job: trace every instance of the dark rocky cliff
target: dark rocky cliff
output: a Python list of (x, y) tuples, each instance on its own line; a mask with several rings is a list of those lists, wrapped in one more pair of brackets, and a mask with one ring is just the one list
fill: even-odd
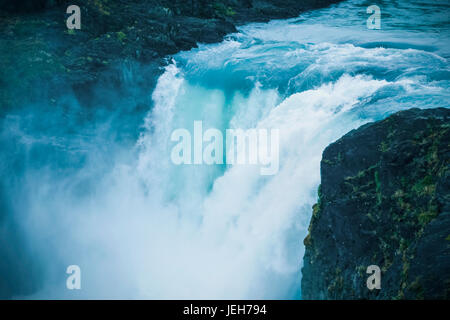
[[(165, 64), (165, 57), (197, 46), (197, 43), (209, 43), (220, 42), (226, 34), (236, 32), (236, 26), (244, 23), (268, 21), (270, 19), (295, 17), (304, 11), (327, 6), (341, 0), (241, 0), (87, 0), (78, 2), (81, 12), (81, 30), (68, 30), (66, 26), (66, 8), (74, 2), (67, 0), (0, 0), (0, 60), (2, 64), (0, 71), (0, 102), (3, 107), (0, 113), (7, 108), (14, 108), (47, 95), (55, 98), (73, 87), (83, 104), (92, 99), (89, 95), (93, 85), (101, 81), (103, 86), (109, 85), (115, 89), (120, 88), (122, 74), (120, 65), (128, 61), (146, 64), (146, 68), (140, 67), (140, 75), (148, 86), (145, 90), (150, 91), (160, 66)], [(46, 83), (48, 88), (43, 88), (42, 83)]]
[[(304, 241), (306, 247), (302, 283), (302, 297), (308, 299), (450, 299), (450, 195), (449, 191), (450, 127), (450, 109), (441, 109), (424, 110), (414, 109), (397, 113), (382, 121), (365, 125), (347, 134), (324, 151), (321, 166), (321, 186), (319, 190), (319, 201), (314, 207), (308, 235)], [(366, 281), (369, 276), (366, 272), (368, 265), (378, 265), (381, 269), (381, 289), (367, 290)]]

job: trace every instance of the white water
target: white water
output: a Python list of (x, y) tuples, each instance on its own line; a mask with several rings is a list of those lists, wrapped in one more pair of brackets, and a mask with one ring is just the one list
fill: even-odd
[[(300, 296), (301, 267), (304, 250), (302, 242), (306, 234), (312, 206), (316, 201), (321, 155), (324, 148), (347, 132), (369, 121), (380, 119), (395, 111), (416, 107), (447, 107), (449, 102), (448, 29), (445, 24), (435, 29), (429, 25), (439, 19), (411, 4), (382, 5), (382, 30), (366, 30), (365, 2), (351, 1), (334, 7), (305, 14), (296, 19), (246, 26), (220, 44), (202, 45), (197, 49), (178, 54), (159, 79), (152, 96), (154, 106), (143, 121), (144, 129), (134, 149), (125, 152), (133, 155), (131, 160), (120, 152), (111, 155), (114, 164), (96, 181), (92, 193), (81, 197), (74, 194), (74, 182), (97, 175), (101, 162), (86, 165), (74, 176), (64, 178), (52, 172), (26, 176), (30, 186), (39, 178), (39, 189), (30, 196), (23, 225), (36, 247), (45, 248), (39, 251), (45, 279), (43, 287), (33, 298), (192, 298), (223, 299), (296, 298)], [(280, 130), (280, 170), (275, 176), (261, 176), (257, 167), (175, 166), (170, 162), (170, 134), (177, 128), (192, 128), (194, 120), (202, 120), (205, 128), (275, 128)], [(82, 270), (82, 291), (74, 292), (65, 289), (65, 274), (60, 274), (60, 265), (78, 264)], [(375, 42), (385, 44), (385, 48), (373, 46)], [(413, 22), (408, 19), (408, 12), (414, 17)]]

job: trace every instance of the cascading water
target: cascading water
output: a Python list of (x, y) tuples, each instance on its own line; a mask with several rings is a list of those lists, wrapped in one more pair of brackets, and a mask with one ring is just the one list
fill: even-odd
[[(396, 111), (411, 108), (448, 107), (450, 39), (446, 1), (416, 3), (405, 1), (384, 2), (379, 4), (382, 10), (382, 30), (367, 30), (366, 25), (368, 2), (355, 0), (304, 14), (296, 19), (244, 26), (220, 44), (202, 45), (190, 51), (177, 54), (159, 79), (152, 95), (153, 107), (143, 121), (144, 128), (133, 150), (109, 148), (108, 161), (86, 146), (91, 160), (89, 165), (80, 161), (78, 170), (69, 176), (63, 176), (54, 168), (38, 171), (24, 168), (22, 189), (9, 191), (16, 196), (26, 195), (27, 201), (21, 207), (21, 226), (42, 262), (43, 285), (33, 297), (46, 298), (265, 298), (299, 298), (303, 244), (320, 180), (320, 159), (324, 148), (347, 132), (367, 122), (380, 119)], [(258, 168), (244, 166), (174, 165), (170, 159), (171, 133), (178, 128), (192, 129), (194, 120), (202, 120), (204, 128), (265, 128), (280, 129), (279, 172), (272, 176), (261, 176)], [(3, 129), (3, 138), (13, 136), (25, 145), (58, 143), (58, 138), (44, 142), (20, 130), (20, 120), (10, 116)], [(65, 290), (64, 274), (58, 268), (70, 264), (78, 264), (83, 270), (83, 290), (75, 293)], [(102, 132), (118, 128), (104, 126), (87, 135), (97, 144), (109, 143)], [(64, 143), (73, 146), (75, 153), (84, 146), (75, 138), (65, 137)], [(88, 193), (79, 192), (84, 179), (92, 179)]]

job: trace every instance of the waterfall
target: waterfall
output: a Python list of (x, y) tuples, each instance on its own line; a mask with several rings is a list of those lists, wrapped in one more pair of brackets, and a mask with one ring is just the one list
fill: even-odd
[[(93, 165), (82, 165), (77, 172), (68, 177), (42, 171), (24, 174), (27, 187), (20, 194), (38, 190), (28, 196), (23, 226), (35, 246), (41, 248), (45, 280), (42, 289), (32, 297), (73, 298), (73, 294), (58, 284), (57, 268), (47, 261), (62, 265), (78, 264), (83, 272), (83, 289), (75, 296), (82, 298), (273, 299), (301, 297), (300, 288), (303, 245), (320, 181), (320, 159), (325, 147), (349, 131), (365, 123), (381, 119), (394, 112), (410, 108), (449, 107), (449, 30), (432, 24), (435, 19), (419, 9), (402, 11), (390, 3), (381, 9), (392, 14), (382, 20), (382, 30), (367, 30), (365, 8), (362, 1), (348, 1), (329, 8), (306, 13), (298, 18), (244, 26), (218, 44), (200, 45), (195, 49), (175, 55), (158, 80), (154, 92), (148, 92), (154, 105), (142, 121), (143, 129), (134, 147), (128, 150), (112, 149), (108, 166), (99, 160)], [(276, 175), (262, 176), (257, 167), (234, 165), (176, 165), (171, 162), (171, 133), (178, 128), (193, 130), (194, 121), (202, 121), (204, 128), (280, 129), (279, 170)], [(87, 177), (96, 177), (88, 194), (77, 193), (73, 187)], [(12, 133), (14, 120), (10, 119), (9, 134), (27, 138), (17, 128)], [(96, 131), (98, 144), (108, 143)], [(439, 4), (431, 1), (427, 6), (439, 9)], [(35, 138), (22, 143), (37, 143)], [(68, 140), (69, 144), (77, 145), (76, 140)]]

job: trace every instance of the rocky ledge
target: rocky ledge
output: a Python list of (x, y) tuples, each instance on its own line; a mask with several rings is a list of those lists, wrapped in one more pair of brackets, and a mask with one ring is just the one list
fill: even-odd
[[(0, 102), (6, 110), (46, 96), (57, 96), (68, 88), (72, 88), (82, 96), (88, 95), (89, 88), (95, 83), (104, 82), (117, 89), (121, 82), (122, 73), (119, 65), (129, 61), (146, 64), (146, 68), (139, 67), (144, 82), (152, 84), (152, 77), (165, 62), (165, 58), (180, 51), (196, 47), (198, 43), (209, 43), (220, 42), (225, 35), (236, 32), (236, 26), (246, 23), (267, 21), (271, 19), (295, 17), (304, 11), (327, 6), (340, 0), (202, 0), (87, 0), (78, 2), (81, 12), (81, 29), (67, 29), (66, 20), (70, 15), (66, 13), (67, 6), (77, 3), (67, 0), (0, 0), (0, 59), (2, 63), (0, 70)], [(43, 88), (42, 83), (47, 84), (48, 89)], [(21, 98), (27, 96), (27, 101)]]
[[(413, 109), (397, 113), (381, 121), (365, 125), (347, 134), (324, 150), (321, 166), (321, 184), (318, 203), (314, 207), (308, 235), (304, 240), (305, 251), (302, 284), (302, 295), (304, 299), (450, 299), (450, 195), (449, 191), (450, 127), (450, 109), (439, 108), (425, 110)], [(365, 280), (371, 275), (366, 272), (369, 265), (379, 266), (381, 273), (381, 289), (369, 290)]]

